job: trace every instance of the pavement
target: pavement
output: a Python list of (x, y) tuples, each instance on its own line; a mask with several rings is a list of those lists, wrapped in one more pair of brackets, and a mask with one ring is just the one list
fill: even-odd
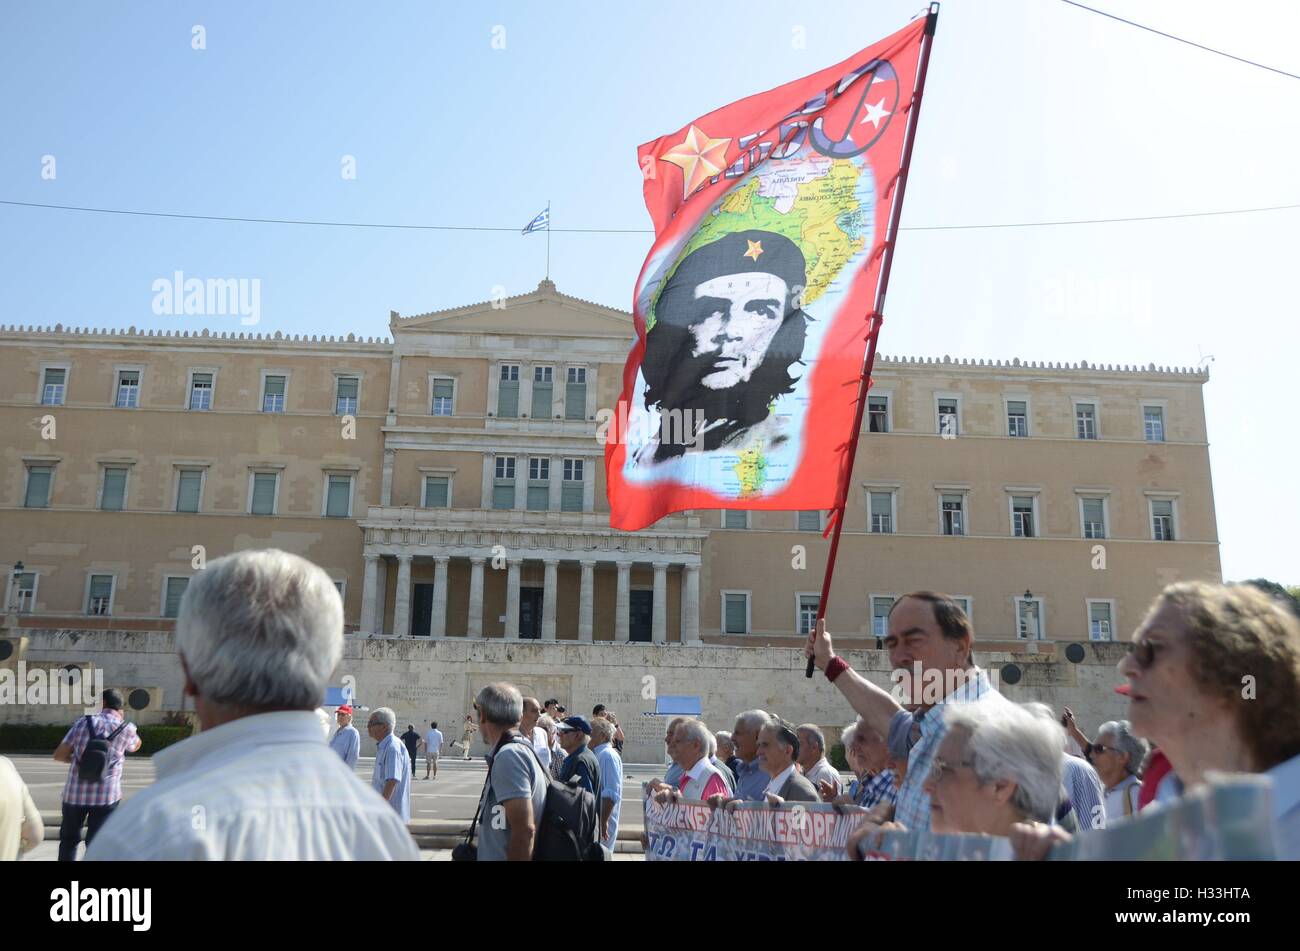
[[(472, 819), (486, 774), (486, 765), (481, 758), (467, 761), (442, 756), (437, 777), (426, 781), (423, 758), (416, 765), (411, 786), (411, 831), (425, 860), (450, 860), (450, 848), (457, 843)], [(18, 753), (6, 754), (23, 778), (46, 825), (46, 840), (26, 856), (24, 860), (56, 860), (62, 791), (69, 767), (43, 754)], [(644, 821), (641, 797), (642, 782), (663, 775), (665, 766), (652, 764), (624, 764), (623, 802), (621, 808), (617, 860), (641, 860), (639, 839)], [(152, 760), (129, 755), (124, 766), (122, 788), (124, 801), (155, 781)], [(355, 770), (359, 780), (368, 785), (373, 768), (373, 757), (362, 757)]]

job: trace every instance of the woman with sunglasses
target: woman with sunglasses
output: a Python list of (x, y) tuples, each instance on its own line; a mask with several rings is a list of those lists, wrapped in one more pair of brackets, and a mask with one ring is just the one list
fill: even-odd
[[(1285, 605), (1251, 584), (1224, 585), (1186, 581), (1165, 587), (1133, 636), (1129, 654), (1119, 663), (1119, 670), (1129, 681), (1129, 718), (1134, 733), (1156, 744), (1167, 758), (1183, 790), (1203, 784), (1209, 772), (1262, 773), (1272, 777), (1278, 858), (1300, 859), (1300, 619)], [(1023, 826), (1013, 840), (1021, 857), (1036, 857), (1026, 838), (1045, 844), (1048, 832)]]

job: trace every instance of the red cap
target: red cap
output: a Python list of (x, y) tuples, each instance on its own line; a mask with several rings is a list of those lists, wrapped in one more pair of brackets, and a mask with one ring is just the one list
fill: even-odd
[(353, 713), (353, 708), (349, 705), (345, 704), (338, 707), (336, 712), (345, 714), (350, 715)]
[(1114, 692), (1123, 696), (1129, 696), (1131, 692), (1131, 685), (1128, 683), (1124, 683), (1114, 688)]

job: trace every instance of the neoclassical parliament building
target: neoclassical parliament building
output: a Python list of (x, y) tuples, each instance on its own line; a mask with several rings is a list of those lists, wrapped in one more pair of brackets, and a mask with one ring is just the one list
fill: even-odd
[[(188, 580), (205, 560), (244, 548), (277, 547), (308, 557), (332, 575), (343, 597), (348, 630), (361, 636), (795, 646), (815, 614), (827, 547), (824, 512), (698, 510), (665, 518), (647, 530), (629, 534), (609, 528), (599, 418), (615, 407), (633, 330), (631, 314), (562, 294), (546, 280), (533, 293), (416, 316), (390, 315), (390, 340), (249, 333), (233, 323), (166, 332), (68, 327), (0, 327), (0, 544), (7, 614), (26, 629), (168, 630)], [(942, 589), (964, 601), (982, 641), (1126, 639), (1159, 587), (1177, 579), (1221, 577), (1202, 390), (1209, 375), (1193, 369), (1028, 363), (1004, 359), (879, 358), (853, 479), (827, 626), (856, 646), (873, 646), (893, 597), (916, 588)]]

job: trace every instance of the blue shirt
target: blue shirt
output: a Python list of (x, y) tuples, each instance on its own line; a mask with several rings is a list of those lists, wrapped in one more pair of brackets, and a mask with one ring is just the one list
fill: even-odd
[(411, 761), (405, 745), (391, 732), (377, 746), (372, 782), (373, 788), (383, 796), (387, 780), (397, 780), (397, 786), (389, 802), (404, 822), (410, 822), (410, 793)]
[(854, 804), (869, 809), (883, 801), (897, 803), (897, 790), (894, 783), (894, 773), (887, 769), (863, 780), (854, 779), (850, 784), (849, 794)]
[(602, 845), (612, 851), (616, 840), (621, 807), (623, 776), (623, 770), (621, 758), (610, 743), (606, 742), (596, 747), (592, 751), (596, 756), (601, 768), (601, 802), (597, 806), (603, 810), (604, 800), (613, 801), (609, 819), (609, 837), (602, 839)]
[(770, 782), (771, 777), (763, 771), (756, 757), (751, 762), (739, 761), (736, 776), (736, 784), (735, 795), (740, 799), (748, 801), (763, 801), (766, 788)]
[(664, 776), (664, 782), (676, 788), (679, 784), (684, 772), (678, 764), (674, 762), (669, 767)]
[[(911, 831), (928, 831), (930, 827), (930, 797), (922, 788), (932, 768), (933, 761), (947, 730), (944, 715), (944, 704), (974, 702), (1008, 702), (991, 684), (983, 670), (975, 667), (973, 676), (947, 695), (941, 703), (928, 710), (920, 719), (920, 737), (911, 749), (906, 775), (897, 794), (895, 820)], [(906, 711), (899, 710), (894, 717), (910, 716)]]
[(1095, 769), (1081, 758), (1065, 754), (1062, 777), (1067, 797), (1070, 801), (1080, 832), (1106, 828), (1106, 817), (1104, 805), (1104, 787)]
[(330, 747), (339, 755), (350, 770), (355, 768), (359, 757), (360, 739), (358, 730), (350, 724), (339, 728), (330, 741)]
[(1291, 861), (1300, 860), (1300, 754), (1274, 767), (1265, 774), (1272, 779), (1274, 813), (1278, 834), (1276, 838), (1277, 859)]

